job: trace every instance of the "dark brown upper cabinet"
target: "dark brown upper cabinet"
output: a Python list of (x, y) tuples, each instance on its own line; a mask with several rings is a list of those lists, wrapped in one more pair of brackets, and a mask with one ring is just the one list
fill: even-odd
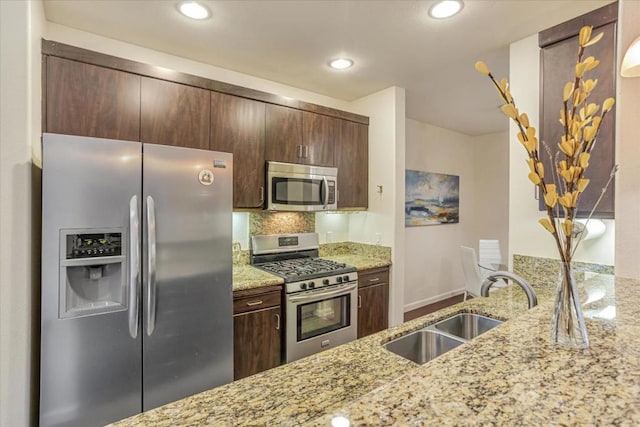
[(312, 112), (302, 111), (287, 107), (268, 104), (266, 110), (266, 131), (265, 160), (321, 166), (334, 166), (334, 140), (339, 130), (341, 119), (330, 117)]
[(338, 209), (367, 209), (368, 205), (368, 126), (350, 121), (341, 120), (338, 137), (336, 138), (335, 153), (335, 165), (338, 169)]
[(265, 103), (217, 92), (211, 92), (211, 103), (210, 150), (231, 152), (234, 156), (233, 186), (234, 208), (261, 208), (264, 202), (265, 180), (265, 159), (264, 155), (265, 141)]
[(340, 131), (340, 127), (342, 120), (340, 119), (305, 111), (302, 115), (303, 133), (302, 131), (303, 157), (303, 163), (311, 165), (334, 167), (334, 158), (335, 140), (337, 135)]
[[(597, 44), (587, 47), (586, 56), (593, 56), (600, 60), (599, 66), (585, 74), (587, 78), (598, 80), (596, 88), (589, 97), (590, 102), (594, 102), (600, 105), (608, 97), (614, 97), (616, 92), (616, 36), (617, 2), (604, 7), (539, 33), (539, 45), (541, 50), (540, 127), (540, 141), (545, 141), (553, 156), (558, 150), (558, 146), (563, 130), (559, 120), (564, 85), (574, 79), (574, 70), (578, 47), (577, 36), (581, 27), (585, 25), (593, 25), (593, 36), (601, 32), (605, 35)], [(590, 179), (589, 185), (581, 197), (577, 213), (577, 217), (587, 217), (599, 197), (608, 180), (615, 161), (615, 106), (602, 123), (596, 145), (593, 150), (589, 167), (586, 172), (586, 177)], [(614, 200), (614, 183), (612, 182), (593, 215), (594, 218), (610, 219), (615, 217)], [(541, 156), (546, 171), (555, 171), (552, 160), (542, 147)], [(541, 197), (538, 205), (541, 210), (547, 210)]]
[(143, 77), (141, 88), (141, 113), (140, 142), (203, 149), (209, 149), (210, 94), (208, 90), (152, 78)]
[(46, 57), (45, 82), (46, 87), (43, 91), (46, 97), (43, 123), (45, 132), (105, 138), (138, 141), (140, 134), (140, 76), (124, 72), (56, 57)]
[(254, 209), (262, 207), (265, 183), (265, 160), (338, 167), (338, 209), (359, 209), (367, 207), (368, 117), (179, 72), (172, 72), (170, 82), (165, 69), (52, 41), (42, 40), (43, 68), (43, 131), (47, 132), (126, 140), (229, 152), (234, 154), (234, 209)]
[(267, 104), (266, 109), (265, 152), (265, 160), (292, 163), (302, 163), (302, 111), (280, 105)]

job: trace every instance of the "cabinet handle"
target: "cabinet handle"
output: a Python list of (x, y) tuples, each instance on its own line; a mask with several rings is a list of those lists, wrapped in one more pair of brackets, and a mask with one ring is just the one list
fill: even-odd
[(260, 203), (262, 204), (264, 201), (264, 188), (262, 185), (260, 188)]
[(253, 301), (250, 301), (245, 304), (248, 306), (254, 306), (262, 304), (264, 302), (261, 300), (257, 300)]
[(362, 300), (361, 295), (358, 295), (358, 308), (361, 308), (362, 306)]
[(304, 158), (308, 158), (309, 156), (309, 146), (304, 146)]
[(369, 282), (377, 282), (381, 279), (380, 278), (376, 278), (378, 277), (370, 279), (369, 278)]
[(303, 147), (304, 146), (300, 145), (298, 147), (298, 158), (302, 158), (304, 157), (303, 154)]
[(276, 320), (276, 328), (274, 329), (279, 330), (280, 330), (280, 316), (279, 314), (275, 314)]

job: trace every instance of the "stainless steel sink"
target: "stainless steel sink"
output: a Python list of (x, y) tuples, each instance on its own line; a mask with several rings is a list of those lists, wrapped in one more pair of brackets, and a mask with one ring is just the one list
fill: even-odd
[(464, 341), (446, 335), (433, 330), (424, 329), (409, 334), (383, 345), (385, 349), (419, 364), (423, 364), (462, 344)]
[(435, 330), (467, 340), (472, 339), (481, 334), (503, 323), (504, 322), (498, 320), (472, 313), (461, 313), (431, 325)]

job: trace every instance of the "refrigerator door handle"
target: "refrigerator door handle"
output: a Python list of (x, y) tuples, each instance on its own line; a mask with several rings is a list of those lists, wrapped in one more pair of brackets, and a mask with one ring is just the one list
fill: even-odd
[(147, 291), (147, 335), (151, 336), (155, 327), (156, 305), (156, 233), (155, 210), (155, 206), (153, 198), (151, 196), (147, 196), (147, 222), (148, 264)]
[(139, 271), (140, 261), (139, 230), (138, 205), (138, 200), (137, 195), (133, 195), (130, 200), (129, 225), (129, 261), (130, 265), (129, 290), (129, 314), (128, 316), (130, 336), (135, 340), (138, 334), (139, 316), (140, 269)]

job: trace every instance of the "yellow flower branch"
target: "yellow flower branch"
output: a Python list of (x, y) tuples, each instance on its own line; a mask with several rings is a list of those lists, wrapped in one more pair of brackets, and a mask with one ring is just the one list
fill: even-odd
[[(564, 132), (557, 144), (563, 159), (551, 159), (552, 163), (556, 163), (556, 169), (551, 176), (557, 175), (558, 179), (554, 184), (545, 182), (545, 169), (539, 155), (539, 144), (534, 127), (530, 126), (527, 113), (520, 113), (510, 92), (508, 80), (504, 78), (497, 82), (485, 62), (479, 61), (474, 65), (477, 71), (488, 76), (494, 85), (505, 104), (501, 108), (502, 112), (516, 123), (518, 130), (517, 138), (526, 150), (529, 169), (528, 177), (531, 182), (540, 189), (547, 210), (547, 218), (540, 219), (539, 223), (553, 235), (562, 261), (570, 262), (581, 239), (573, 243), (574, 222), (580, 197), (591, 181), (585, 177), (585, 172), (588, 168), (591, 154), (598, 137), (602, 121), (615, 103), (615, 98), (608, 98), (603, 102), (601, 113), (597, 115), (600, 108), (599, 104), (587, 102), (597, 83), (597, 79), (585, 79), (585, 74), (599, 66), (599, 61), (592, 56), (583, 59), (586, 48), (598, 42), (603, 37), (602, 33), (592, 37), (592, 27), (586, 26), (580, 30), (578, 38), (579, 45), (573, 81), (566, 83), (563, 89), (563, 107), (560, 111), (560, 121)], [(590, 218), (603, 196), (618, 167), (614, 167), (608, 182), (591, 211)], [(555, 217), (552, 209), (562, 207), (563, 217), (561, 221), (559, 213)], [(546, 144), (544, 146), (552, 157)]]

